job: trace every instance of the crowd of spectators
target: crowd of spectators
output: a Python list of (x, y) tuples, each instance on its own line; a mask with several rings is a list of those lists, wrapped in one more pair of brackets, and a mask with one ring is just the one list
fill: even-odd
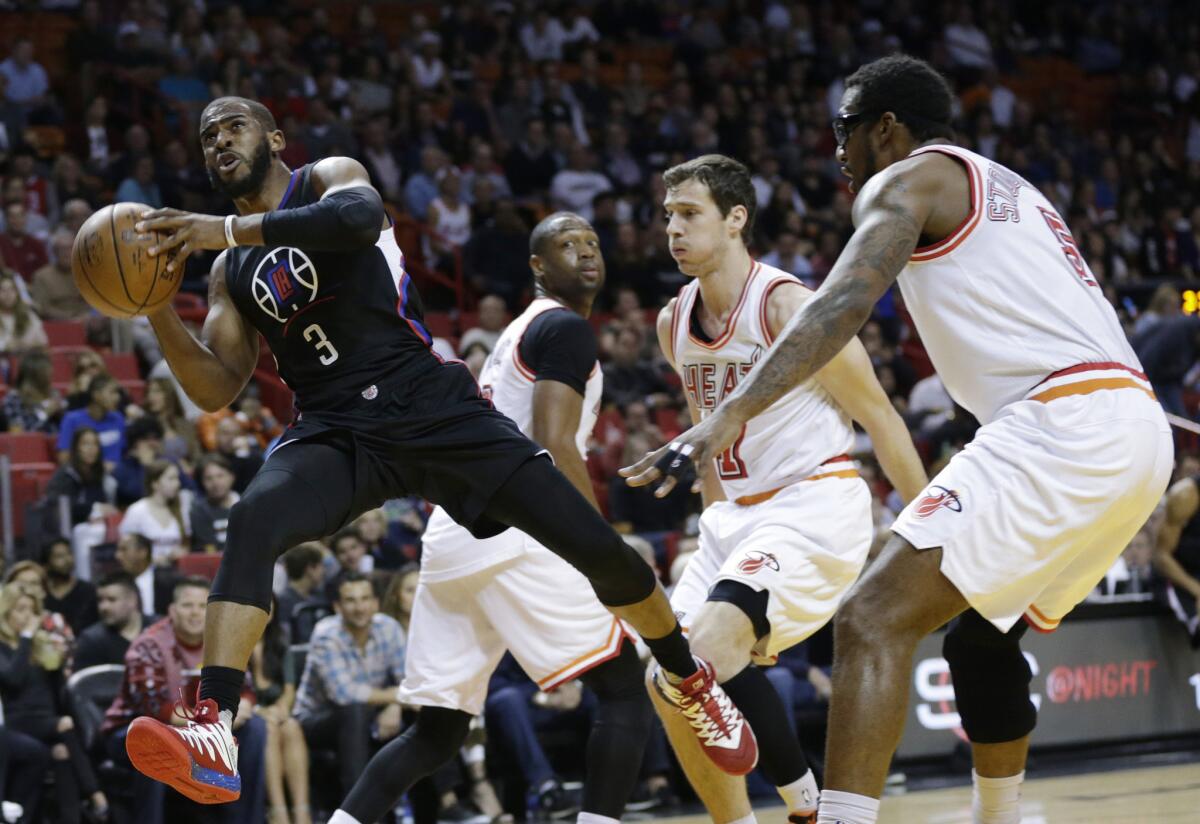
[[(506, 324), (530, 295), (528, 232), (549, 210), (571, 209), (593, 221), (609, 276), (594, 317), (605, 377), (604, 407), (590, 445), (589, 469), (608, 519), (648, 550), (668, 583), (676, 579), (694, 541), (697, 500), (682, 484), (665, 500), (623, 485), (615, 472), (689, 425), (678, 381), (657, 350), (653, 316), (684, 282), (665, 244), (662, 170), (703, 152), (723, 152), (748, 164), (758, 198), (752, 251), (815, 288), (825, 279), (851, 231), (850, 204), (828, 126), (846, 75), (861, 63), (899, 49), (929, 59), (950, 77), (958, 94), (958, 141), (1022, 174), (1057, 206), (1130, 335), (1164, 407), (1182, 417), (1196, 418), (1200, 318), (1184, 312), (1200, 272), (1200, 10), (1182, 2), (1020, 3), (735, 0), (698, 4), (613, 0), (568, 3), (342, 4), (200, 0), (9, 0), (0, 55), (0, 366), (5, 383), (0, 429), (52, 436), (58, 465), (33, 524), (44, 542), (29, 545), (0, 588), (0, 694), (8, 723), (1, 726), (0, 795), (26, 809), (0, 808), (4, 821), (103, 817), (111, 802), (96, 786), (95, 764), (120, 761), (122, 729), (136, 713), (174, 718), (178, 687), (190, 688), (201, 652), (205, 580), (189, 576), (223, 551), (229, 514), (282, 427), (254, 384), (226, 411), (201, 415), (174, 383), (144, 320), (128, 329), (145, 382), (135, 386), (111, 376), (101, 353), (121, 334), (88, 308), (71, 282), (73, 235), (94, 210), (115, 200), (223, 214), (232, 206), (212, 191), (199, 156), (195, 119), (208, 99), (229, 93), (256, 98), (271, 109), (288, 141), (281, 157), (292, 167), (336, 153), (361, 159), (399, 224), (428, 309), (446, 319), (435, 347), (478, 370)], [(375, 747), (401, 730), (408, 712), (394, 703), (427, 504), (402, 498), (320, 542), (295, 548), (278, 564), (275, 617), (253, 660), (240, 726), (247, 809), (266, 806), (274, 823), (308, 824), (311, 809), (329, 809)], [(478, 743), (413, 793), (413, 809), (425, 817), (462, 818), (468, 806), (494, 820), (525, 809), (504, 787), (528, 785), (533, 809), (560, 813), (573, 803), (563, 781), (574, 768), (551, 743), (585, 731), (589, 697), (564, 693), (546, 704), (507, 661), (485, 715), (490, 743), (516, 764), (496, 796)], [(971, 437), (975, 426), (932, 372), (897, 294), (886, 296), (861, 335), (882, 384), (908, 423), (932, 474)], [(125, 678), (96, 738), (76, 734), (62, 688), (70, 674), (98, 664), (124, 664)], [(771, 676), (801, 711), (829, 697), (821, 643), (798, 652)], [(1153, 520), (1102, 585), (1103, 592), (1146, 592), (1152, 585)], [(859, 443), (881, 536), (900, 505)], [(642, 803), (672, 798), (662, 741), (646, 758)], [(90, 347), (51, 348), (46, 322), (83, 324)], [(54, 56), (30, 21), (52, 19), (66, 26), (66, 50)], [(174, 801), (138, 790), (137, 821), (156, 821)], [(210, 255), (190, 260), (183, 289), (203, 295)], [(1196, 441), (1181, 439), (1180, 474), (1195, 465)], [(41, 772), (53, 772), (57, 792), (39, 801)]]

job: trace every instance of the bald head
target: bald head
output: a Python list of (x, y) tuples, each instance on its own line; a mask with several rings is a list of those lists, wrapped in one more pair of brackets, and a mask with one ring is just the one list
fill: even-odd
[(259, 102), (247, 98), (232, 96), (225, 96), (212, 101), (204, 108), (200, 120), (200, 128), (201, 134), (210, 125), (232, 116), (241, 114), (250, 116), (258, 123), (265, 134), (278, 130), (275, 119), (269, 109)]
[(555, 236), (562, 232), (574, 229), (592, 231), (592, 227), (589, 222), (577, 214), (569, 212), (556, 212), (546, 217), (536, 225), (530, 236), (530, 255), (543, 255), (547, 242)]

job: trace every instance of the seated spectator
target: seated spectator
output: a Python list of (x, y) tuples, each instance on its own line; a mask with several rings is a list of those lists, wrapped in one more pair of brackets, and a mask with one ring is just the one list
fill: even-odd
[(356, 528), (352, 525), (340, 529), (330, 540), (331, 550), (337, 565), (335, 572), (330, 581), (328, 594), (331, 602), (336, 600), (336, 589), (339, 584), (337, 576), (345, 572), (352, 571), (368, 575), (375, 570), (375, 560), (367, 551), (367, 547)]
[(137, 533), (149, 539), (153, 547), (153, 563), (162, 566), (173, 566), (177, 560), (189, 551), (191, 530), (187, 519), (191, 506), (192, 492), (181, 489), (180, 470), (170, 463), (160, 461), (153, 463), (146, 468), (145, 480), (147, 495), (130, 506), (125, 513), (118, 530), (121, 536)]
[(93, 814), (103, 820), (108, 814), (108, 800), (98, 784), (94, 771), (75, 730), (73, 721), (58, 705), (56, 697), (61, 694), (66, 647), (43, 629), (35, 599), (18, 584), (7, 584), (0, 592), (0, 698), (4, 702), (7, 726), (50, 747), (60, 822), (75, 824), (81, 820), (81, 799), (87, 799)]
[(210, 454), (201, 459), (197, 471), (202, 487), (202, 493), (194, 496), (189, 516), (192, 532), (192, 552), (223, 552), (225, 547), (230, 511), (240, 497), (233, 489), (235, 477), (228, 460), (219, 454)]
[[(46, 492), (47, 499), (54, 500), (64, 497), (68, 500), (70, 509), (72, 550), (75, 558), (75, 576), (82, 580), (92, 580), (90, 549), (104, 539), (106, 518), (118, 511), (115, 506), (117, 482), (108, 471), (102, 459), (99, 437), (94, 429), (85, 426), (76, 429), (72, 438), (67, 462), (59, 467), (49, 481)], [(57, 516), (57, 506), (47, 513), (48, 520)]]
[(30, 217), (28, 209), (23, 200), (23, 187), (20, 181), (13, 177), (13, 181), (22, 187), (22, 201), (11, 202), (6, 197), (4, 210), (5, 226), (0, 233), (0, 259), (19, 273), (26, 283), (30, 281), (36, 271), (47, 264), (49, 260), (43, 241), (30, 229)]
[(426, 257), (437, 268), (450, 272), (453, 268), (453, 256), (455, 252), (463, 250), (471, 236), (471, 213), (469, 204), (462, 198), (462, 176), (455, 167), (446, 167), (438, 172), (438, 196), (431, 201), (425, 217), (432, 234), (426, 236)]
[(351, 571), (339, 576), (334, 605), (337, 613), (321, 620), (314, 630), (293, 713), (300, 723), (310, 749), (332, 750), (337, 753), (342, 794), (348, 793), (365, 768), (373, 750), (398, 734), (402, 718), (396, 689), (403, 676), (404, 647), (402, 630), (395, 620), (378, 612), (378, 600), (367, 576)]
[(146, 495), (145, 480), (146, 469), (152, 464), (164, 460), (162, 442), (164, 433), (162, 426), (155, 417), (144, 415), (129, 422), (125, 431), (125, 454), (120, 462), (113, 470), (113, 476), (117, 482), (117, 505), (125, 508)]
[(67, 463), (70, 457), (69, 448), (76, 428), (85, 427), (95, 430), (99, 438), (103, 459), (111, 470), (121, 459), (124, 450), (125, 430), (125, 417), (118, 409), (121, 402), (121, 397), (117, 380), (106, 374), (99, 374), (89, 380), (87, 387), (88, 400), (86, 407), (65, 412), (60, 425), (57, 445), (59, 465)]
[(489, 294), (480, 299), (477, 308), (477, 326), (465, 331), (460, 341), (460, 348), (466, 350), (473, 342), (483, 342), (487, 347), (489, 352), (494, 350), (495, 346), (508, 323), (508, 315), (507, 306), (503, 298)]
[(317, 609), (300, 612), (300, 607), (311, 605), (327, 606), (328, 602), (323, 598), (322, 587), (325, 578), (324, 551), (320, 544), (310, 543), (298, 545), (281, 556), (287, 575), (287, 586), (278, 598), (278, 606), (293, 643), (308, 643), (317, 618)]
[(29, 38), (23, 37), (14, 42), (10, 56), (0, 63), (0, 73), (7, 77), (7, 99), (31, 111), (47, 103), (50, 87), (47, 73), (43, 66), (34, 59), (34, 44)]
[(436, 145), (427, 145), (420, 150), (420, 169), (410, 176), (404, 187), (404, 198), (409, 214), (419, 219), (424, 218), (428, 213), (430, 205), (438, 195), (437, 175), (448, 163), (444, 153)]
[(200, 455), (200, 446), (195, 426), (186, 417), (175, 384), (166, 378), (150, 378), (146, 383), (146, 392), (143, 406), (147, 414), (156, 418), (162, 428), (162, 456), (171, 461), (182, 464), (189, 473)]
[(50, 539), (42, 553), (41, 561), (46, 573), (46, 589), (44, 605), (47, 610), (61, 614), (74, 635), (78, 636), (83, 630), (98, 620), (95, 587), (88, 581), (77, 578), (75, 572), (77, 564), (69, 541), (64, 537)]
[(65, 152), (57, 156), (52, 168), (51, 183), (59, 203), (63, 204), (60, 213), (60, 228), (67, 230), (63, 233), (72, 239), (82, 222), (74, 223), (71, 211), (78, 209), (81, 203), (89, 216), (93, 207), (104, 202), (98, 180), (93, 176), (85, 173), (80, 161), (75, 155)]
[(29, 560), (25, 560), (16, 563), (7, 571), (4, 583), (16, 583), (22, 590), (34, 598), (36, 610), (40, 617), (42, 630), (49, 634), (62, 649), (69, 650), (74, 644), (74, 633), (62, 615), (46, 608), (45, 603), (48, 581), (45, 570), (39, 563)]
[[(235, 475), (234, 488), (239, 494), (244, 492), (263, 462), (263, 457), (256, 437), (246, 433), (241, 423), (234, 417), (228, 415), (215, 424), (213, 447), (204, 446), (209, 450), (221, 455), (229, 462)], [(207, 443), (202, 424), (203, 418), (196, 423), (203, 443)]]
[(596, 162), (591, 152), (585, 146), (577, 145), (570, 150), (568, 166), (555, 174), (551, 182), (550, 194), (556, 208), (573, 212), (590, 221), (593, 216), (593, 201), (599, 194), (613, 190), (612, 183), (603, 173), (596, 170)]
[[(51, 765), (50, 749), (32, 737), (8, 728), (0, 720), (0, 800), (0, 819), (9, 824), (20, 824), (37, 820), (39, 803), (45, 785), (44, 778)], [(0, 701), (0, 718), (4, 712)]]
[(114, 198), (115, 202), (130, 202), (144, 204), (153, 208), (162, 208), (164, 204), (161, 193), (155, 178), (154, 159), (148, 155), (137, 158), (133, 165), (132, 174), (119, 183)]
[(643, 342), (641, 334), (637, 328), (625, 324), (617, 333), (613, 343), (611, 360), (603, 365), (604, 379), (604, 402), (624, 407), (634, 403), (644, 404), (651, 407), (670, 403), (669, 389), (660, 371), (640, 357)]
[(1183, 381), (1200, 357), (1200, 317), (1188, 315), (1163, 320), (1134, 336), (1131, 342), (1161, 404), (1167, 412), (1186, 417), (1188, 413), (1183, 398)]
[(141, 611), (147, 615), (163, 615), (167, 612), (178, 577), (173, 570), (153, 563), (152, 558), (153, 546), (149, 539), (138, 533), (122, 535), (118, 541), (115, 556), (119, 569), (132, 578), (138, 591)]
[[(252, 653), (250, 668), (257, 700), (255, 711), (266, 723), (266, 741), (265, 762), (268, 821), (272, 824), (311, 824), (312, 818), (309, 802), (309, 754), (304, 735), (297, 720), (291, 716), (299, 677), (290, 650), (286, 619), (274, 602), (269, 621), (260, 640)], [(288, 793), (293, 801), (289, 814)]]
[[(106, 713), (101, 732), (105, 751), (116, 763), (129, 769), (133, 776), (133, 820), (141, 824), (163, 824), (167, 786), (134, 771), (126, 754), (125, 738), (130, 723), (138, 716), (149, 716), (180, 727), (186, 724), (186, 707), (181, 708), (176, 699), (192, 691), (187, 672), (199, 670), (203, 660), (203, 639), (209, 582), (202, 578), (181, 579), (175, 586), (167, 617), (153, 624), (132, 642), (124, 658), (125, 672), (120, 691)], [(243, 696), (233, 723), (234, 735), (238, 742), (238, 766), (242, 781), (240, 798), (228, 805), (225, 820), (239, 824), (261, 824), (265, 814), (265, 777), (264, 772), (265, 722), (255, 715), (248, 690)], [(182, 820), (196, 820), (200, 807), (180, 800), (188, 809)]]
[[(538, 811), (552, 819), (569, 817), (579, 810), (580, 800), (577, 793), (567, 793), (537, 737), (539, 729), (559, 723), (563, 717), (577, 713), (588, 716), (574, 725), (584, 732), (590, 727), (590, 715), (594, 707), (594, 698), (581, 708), (584, 692), (580, 681), (571, 681), (548, 693), (541, 692), (520, 667), (510, 653), (506, 653), (491, 677), (484, 712), (486, 728), (498, 748), (510, 757), (506, 760), (517, 767), (532, 792), (536, 794)], [(580, 746), (585, 746), (581, 737)]]
[(388, 535), (388, 523), (383, 508), (377, 508), (361, 514), (352, 524), (374, 561), (374, 569), (393, 571), (398, 569), (413, 558), (406, 558), (401, 547), (393, 542)]
[(52, 362), (43, 351), (30, 351), (23, 355), (19, 363), (17, 382), (4, 397), (2, 411), (9, 432), (41, 432), (52, 434), (57, 431), (64, 408), (63, 400), (51, 384)]
[[(0, 277), (0, 353), (19, 356), (31, 351), (44, 349), (49, 343), (41, 321), (30, 306), (22, 298), (21, 293), (15, 278), (11, 273), (2, 273)], [(0, 255), (0, 262), (5, 258)]]
[(400, 625), (406, 640), (411, 620), (414, 601), (419, 579), (420, 567), (414, 563), (401, 568), (392, 576), (381, 603), (381, 611), (396, 620)]
[(108, 374), (106, 365), (100, 354), (92, 349), (86, 349), (78, 352), (75, 357), (72, 372), (72, 378), (67, 390), (67, 410), (83, 409), (89, 403), (90, 397), (88, 390), (89, 384), (94, 377)]
[(38, 315), (44, 320), (82, 321), (91, 314), (92, 310), (75, 285), (71, 269), (71, 258), (74, 236), (69, 231), (59, 230), (51, 237), (52, 262), (40, 267), (33, 273), (29, 288), (30, 295)]
[(96, 604), (99, 620), (80, 632), (77, 639), (73, 661), (73, 670), (79, 671), (88, 667), (104, 664), (123, 664), (126, 651), (133, 640), (155, 619), (150, 615), (142, 615), (138, 590), (133, 578), (125, 571), (115, 571), (101, 578), (96, 584)]

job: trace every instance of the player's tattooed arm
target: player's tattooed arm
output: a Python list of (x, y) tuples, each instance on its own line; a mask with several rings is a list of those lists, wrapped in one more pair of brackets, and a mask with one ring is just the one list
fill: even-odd
[(938, 186), (936, 178), (923, 168), (927, 164), (902, 161), (877, 174), (861, 191), (853, 209), (856, 230), (821, 288), (809, 299), (783, 329), (775, 343), (729, 397), (714, 412), (671, 443), (619, 471), (633, 487), (663, 479), (655, 493), (660, 497), (669, 493), (676, 481), (677, 455), (692, 460), (701, 476), (708, 471), (711, 459), (736, 439), (745, 424), (792, 388), (812, 376), (844, 348), (868, 318), (875, 304), (895, 281), (915, 249), (936, 198)]
[(878, 184), (865, 187), (854, 207), (857, 228), (823, 285), (788, 323), (773, 346), (724, 404), (735, 418), (743, 422), (762, 412), (781, 396), (816, 373), (846, 346), (870, 316), (872, 309), (896, 279), (916, 247), (929, 210), (904, 173), (880, 173)]

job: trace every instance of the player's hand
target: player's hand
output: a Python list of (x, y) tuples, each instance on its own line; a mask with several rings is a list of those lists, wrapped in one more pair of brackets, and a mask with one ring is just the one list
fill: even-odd
[(166, 254), (170, 256), (167, 267), (168, 271), (182, 271), (187, 258), (193, 252), (201, 250), (223, 250), (229, 247), (225, 236), (224, 217), (192, 213), (170, 208), (144, 211), (134, 229), (140, 233), (162, 232), (167, 237), (147, 250), (151, 256)]
[(401, 729), (401, 708), (399, 704), (390, 704), (380, 712), (376, 719), (378, 730), (378, 737), (380, 741), (386, 741), (395, 737)]
[(662, 498), (669, 494), (690, 465), (694, 465), (697, 477), (693, 490), (700, 489), (704, 474), (711, 470), (711, 460), (736, 440), (744, 424), (730, 415), (717, 411), (674, 439), (667, 445), (649, 453), (632, 466), (621, 468), (619, 473), (630, 486), (638, 487), (663, 479), (654, 492), (657, 497)]

